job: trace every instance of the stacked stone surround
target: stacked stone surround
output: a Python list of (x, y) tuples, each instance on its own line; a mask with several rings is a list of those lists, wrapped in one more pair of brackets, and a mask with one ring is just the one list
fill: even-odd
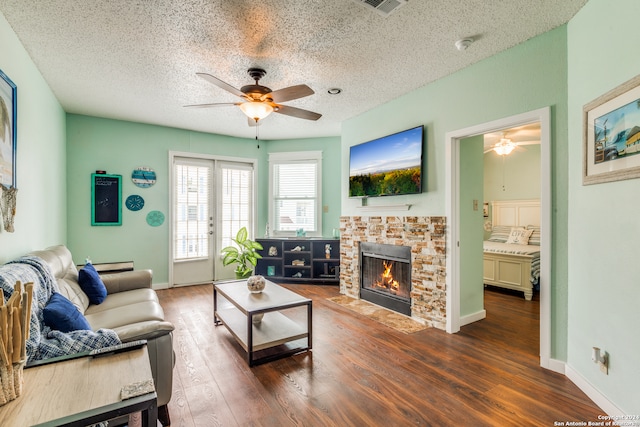
[(445, 217), (407, 216), (402, 217), (394, 216), (342, 216), (340, 220), (341, 241), (340, 246), (340, 293), (359, 299), (360, 274), (359, 255), (359, 243), (364, 242), (409, 246), (411, 250), (412, 265), (411, 282), (411, 317), (433, 327), (445, 330), (446, 324), (446, 239), (445, 233), (446, 221)]

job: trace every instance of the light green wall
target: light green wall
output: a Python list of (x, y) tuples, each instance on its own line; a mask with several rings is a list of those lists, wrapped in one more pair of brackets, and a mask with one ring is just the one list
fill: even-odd
[[(153, 269), (155, 284), (168, 284), (168, 258), (169, 226), (167, 220), (162, 226), (152, 227), (146, 224), (146, 214), (152, 210), (160, 210), (168, 219), (169, 201), (169, 151), (204, 154), (249, 159), (258, 159), (258, 175), (267, 156), (263, 143), (259, 149), (254, 140), (237, 138), (144, 124), (69, 114), (67, 120), (68, 227), (68, 245), (77, 263), (81, 263), (89, 255), (93, 262), (103, 262), (133, 260), (137, 268)], [(104, 170), (111, 174), (123, 175), (122, 201), (132, 194), (139, 194), (146, 200), (143, 210), (134, 213), (122, 206), (122, 226), (90, 226), (90, 175), (97, 170)], [(151, 188), (137, 188), (130, 179), (132, 170), (140, 166), (148, 166), (156, 171), (158, 181)], [(266, 196), (258, 193), (258, 205), (266, 203)]]
[[(337, 227), (340, 208), (340, 198), (333, 189), (338, 188), (340, 144), (339, 138), (321, 138), (305, 140), (261, 141), (259, 145), (252, 139), (244, 139), (144, 124), (69, 114), (67, 118), (68, 151), (67, 168), (69, 201), (68, 208), (68, 246), (79, 264), (89, 255), (94, 262), (105, 262), (121, 260), (134, 260), (137, 268), (148, 268), (154, 270), (154, 284), (168, 284), (168, 243), (170, 230), (167, 221), (161, 227), (151, 227), (146, 224), (146, 214), (151, 210), (159, 210), (168, 216), (169, 204), (168, 156), (170, 151), (211, 155), (257, 160), (257, 236), (261, 236), (266, 227), (268, 196), (268, 172), (267, 153), (271, 151), (298, 151), (323, 150), (323, 198), (329, 212), (323, 215), (325, 235), (330, 235), (332, 228)], [(90, 226), (90, 176), (96, 169), (123, 176), (123, 200), (131, 194), (140, 194), (146, 201), (142, 211), (132, 212), (122, 207), (122, 226)], [(130, 179), (131, 171), (137, 166), (149, 166), (157, 172), (157, 183), (150, 188), (142, 189), (135, 186)]]
[(66, 242), (66, 185), (65, 162), (65, 114), (55, 97), (2, 14), (0, 14), (0, 69), (17, 85), (17, 206), (14, 224), (15, 233), (0, 231), (0, 264), (11, 260), (30, 251)]
[(540, 145), (527, 145), (517, 149), (507, 156), (501, 156), (493, 151), (484, 154), (484, 191), (485, 201), (540, 199)]
[[(541, 199), (541, 188), (540, 145), (527, 145), (515, 150), (507, 156), (501, 156), (493, 151), (484, 154), (484, 201), (489, 203), (489, 220), (491, 217), (491, 201)], [(491, 231), (484, 231), (484, 239), (489, 238)]]
[[(322, 236), (327, 237), (332, 237), (332, 230), (339, 227), (341, 199), (339, 191), (341, 178), (340, 171), (341, 141), (339, 137), (298, 139), (284, 140), (270, 140), (265, 144), (267, 153), (309, 151), (322, 151), (322, 201), (323, 205), (322, 222)], [(262, 169), (259, 191), (268, 194), (268, 161)], [(261, 205), (259, 231), (264, 232), (268, 215), (268, 203)]]
[[(640, 203), (636, 195), (640, 185), (639, 179), (586, 186), (582, 186), (582, 109), (584, 105), (640, 73), (640, 58), (637, 54), (638, 48), (637, 18), (640, 14), (640, 3), (636, 0), (590, 0), (570, 23), (568, 32), (569, 56), (569, 149), (572, 153), (569, 164), (569, 288), (569, 305), (568, 364), (627, 414), (640, 414), (640, 335), (637, 330), (640, 323), (640, 287), (638, 283), (637, 255), (640, 251)], [(602, 374), (590, 358), (592, 346), (599, 346), (610, 354), (610, 366), (609, 375)]]
[(483, 239), (484, 235), (483, 226), (484, 219), (482, 210), (483, 200), (483, 149), (484, 143), (482, 135), (460, 140), (460, 192), (459, 196), (460, 216), (460, 265), (464, 266), (460, 272), (460, 317), (476, 315), (484, 309), (483, 256)]
[(349, 146), (420, 124), (425, 124), (427, 181), (423, 194), (372, 200), (368, 204), (381, 206), (379, 214), (399, 215), (397, 211), (387, 213), (381, 205), (411, 203), (410, 215), (444, 215), (446, 211), (445, 166), (445, 133), (551, 105), (552, 121), (552, 179), (553, 183), (552, 204), (552, 293), (552, 357), (562, 360), (566, 359), (567, 307), (567, 155), (567, 60), (566, 27), (563, 26), (535, 38), (358, 116), (343, 123), (342, 146), (342, 215), (362, 215), (356, 208), (360, 201), (347, 198), (347, 185)]

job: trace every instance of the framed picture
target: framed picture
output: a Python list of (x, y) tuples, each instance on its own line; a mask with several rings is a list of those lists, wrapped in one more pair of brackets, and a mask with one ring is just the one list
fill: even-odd
[(640, 177), (640, 74), (586, 105), (583, 110), (584, 124), (584, 146), (583, 185), (594, 184), (636, 178)]
[(16, 86), (0, 69), (0, 184), (10, 188), (16, 186), (16, 147), (17, 139), (16, 134), (17, 112), (17, 105)]
[(97, 174), (91, 174), (91, 226), (119, 226), (122, 224), (121, 205), (121, 175)]

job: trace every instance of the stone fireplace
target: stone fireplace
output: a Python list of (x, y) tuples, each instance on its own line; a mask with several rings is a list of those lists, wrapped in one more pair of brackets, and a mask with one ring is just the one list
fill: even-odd
[[(371, 301), (370, 295), (375, 294), (373, 298), (392, 300), (405, 299), (404, 311), (398, 310), (427, 325), (441, 329), (446, 327), (446, 251), (445, 230), (446, 222), (444, 217), (406, 216), (402, 217), (392, 216), (385, 217), (377, 216), (364, 217), (358, 216), (342, 216), (340, 220), (341, 243), (340, 248), (340, 292), (354, 298), (362, 298), (379, 305), (386, 306), (378, 301)], [(363, 297), (361, 289), (362, 276), (366, 274), (376, 275), (384, 274), (385, 265), (378, 253), (380, 248), (387, 249), (391, 246), (400, 247), (400, 254), (394, 253), (387, 260), (387, 266), (391, 262), (393, 280), (408, 282), (408, 299), (405, 291), (395, 290), (396, 285), (382, 281), (379, 285), (373, 284), (364, 286), (374, 289), (366, 290)], [(364, 266), (361, 252), (365, 253)], [(368, 244), (373, 244), (374, 250)], [(404, 267), (409, 271), (402, 271)]]

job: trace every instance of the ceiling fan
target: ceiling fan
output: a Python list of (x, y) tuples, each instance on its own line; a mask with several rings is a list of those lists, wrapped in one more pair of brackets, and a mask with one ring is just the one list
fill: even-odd
[[(522, 146), (527, 145), (540, 144), (539, 138), (532, 140), (515, 140), (511, 138), (506, 137), (506, 132), (502, 132), (502, 134), (498, 142), (491, 144), (487, 144), (485, 139), (485, 147), (484, 152), (485, 154), (494, 150), (498, 155), (503, 156), (509, 155), (513, 150), (518, 149)], [(526, 149), (523, 146), (522, 149)]]
[(238, 106), (248, 118), (249, 126), (258, 126), (259, 122), (273, 112), (307, 120), (317, 120), (323, 115), (310, 111), (280, 104), (280, 103), (305, 97), (315, 93), (311, 88), (304, 84), (292, 86), (274, 91), (267, 87), (259, 84), (259, 80), (266, 75), (266, 71), (260, 68), (249, 68), (248, 73), (256, 84), (245, 85), (241, 89), (237, 89), (216, 77), (206, 73), (195, 73), (200, 77), (221, 88), (243, 99), (242, 101), (231, 103), (215, 103), (188, 105), (184, 107), (204, 108), (226, 106)]

